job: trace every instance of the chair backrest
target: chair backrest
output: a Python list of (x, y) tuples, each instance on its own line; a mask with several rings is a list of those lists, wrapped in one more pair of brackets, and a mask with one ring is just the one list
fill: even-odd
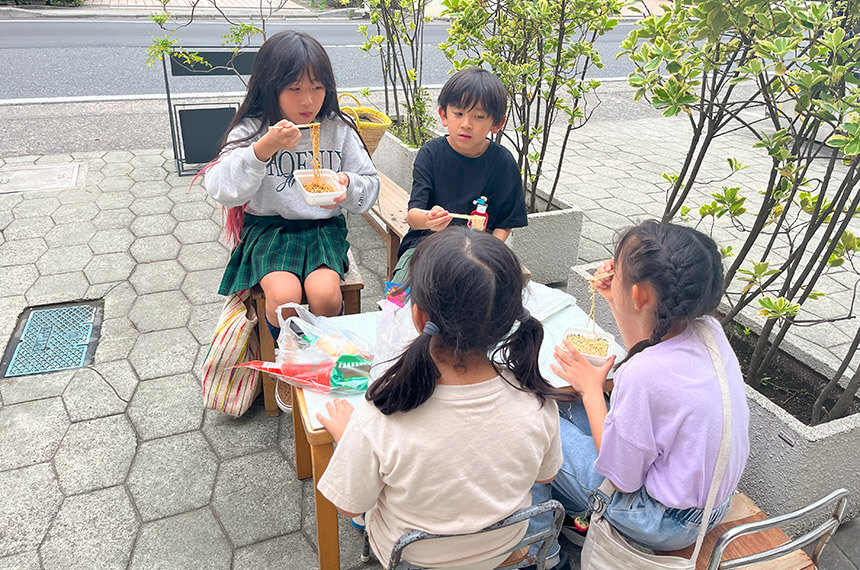
[[(850, 491), (843, 489), (839, 489), (811, 504), (793, 512), (759, 521), (740, 525), (728, 530), (717, 540), (707, 570), (728, 570), (747, 567), (783, 556), (818, 540), (812, 556), (812, 561), (818, 568), (818, 560), (821, 552), (843, 520)], [(781, 527), (787, 523), (804, 519), (828, 508), (832, 509), (832, 516), (808, 532), (786, 543), (759, 553), (723, 561), (721, 559), (725, 550), (731, 542), (742, 536)]]
[(512, 553), (525, 547), (542, 543), (534, 556), (528, 556), (511, 564), (499, 567), (506, 569), (520, 568), (524, 566), (535, 564), (538, 570), (544, 570), (548, 549), (557, 538), (561, 528), (565, 512), (563, 506), (557, 500), (549, 500), (541, 503), (520, 509), (504, 519), (474, 533), (469, 533), (450, 535), (440, 535), (416, 530), (404, 534), (395, 542), (389, 562), (389, 569), (394, 570), (420, 570), (425, 567), (413, 565), (402, 559), (403, 552), (406, 547), (419, 541), (481, 534), (518, 524), (538, 516), (553, 513), (553, 525), (537, 532), (527, 532), (520, 542), (505, 552)]

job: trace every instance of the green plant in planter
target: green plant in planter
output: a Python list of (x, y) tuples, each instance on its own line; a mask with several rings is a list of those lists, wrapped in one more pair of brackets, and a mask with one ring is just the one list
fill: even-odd
[[(467, 67), (488, 66), (507, 87), (510, 104), (506, 125), (499, 135), (510, 141), (521, 170), (528, 209), (535, 212), (538, 208), (537, 191), (546, 172), (553, 173), (546, 206), (548, 211), (557, 187), (565, 154), (572, 131), (583, 126), (594, 111), (588, 105), (588, 98), (601, 83), (585, 76), (592, 66), (603, 67), (593, 41), (617, 25), (622, 2), (618, 0), (442, 0), (452, 20), (448, 40), (440, 45), (457, 70)], [(563, 142), (557, 154), (549, 152), (550, 135), (556, 128), (564, 130)]]
[(427, 90), (422, 83), (423, 69), (425, 9), (430, 0), (369, 0), (370, 24), (359, 27), (366, 40), (361, 48), (365, 53), (379, 53), (385, 90), (385, 111), (390, 117), (403, 113), (392, 129), (399, 138), (409, 146), (418, 147), (435, 137), (433, 126), (435, 122), (434, 113)]
[[(769, 157), (766, 185), (756, 190), (755, 207), (741, 186), (725, 186), (697, 210), (701, 221), (729, 225), (743, 237), (740, 247), (733, 247), (725, 282), (726, 297), (731, 307), (723, 322), (727, 327), (744, 307), (755, 306), (765, 321), (746, 371), (748, 383), (755, 384), (761, 379), (790, 329), (853, 318), (853, 314), (831, 319), (805, 318), (804, 306), (823, 295), (816, 288), (821, 277), (836, 268), (856, 283), (860, 278), (851, 261), (858, 245), (848, 228), (860, 207), (860, 34), (860, 4), (853, 0), (822, 1), (786, 0), (776, 3), (765, 0), (679, 0), (663, 15), (644, 18), (621, 45), (637, 68), (628, 81), (636, 89), (635, 98), (646, 98), (667, 117), (685, 112), (692, 128), (692, 139), (680, 172), (664, 175), (670, 184), (663, 220), (690, 217), (689, 195), (694, 186), (719, 184), (745, 166), (729, 158), (729, 172), (723, 180), (701, 182), (698, 175), (716, 137), (741, 129), (755, 137), (754, 146)], [(819, 396), (812, 413), (813, 424), (847, 414), (860, 385), (857, 372), (835, 406), (828, 410), (824, 403), (849, 366), (860, 341), (859, 327), (837, 372)]]

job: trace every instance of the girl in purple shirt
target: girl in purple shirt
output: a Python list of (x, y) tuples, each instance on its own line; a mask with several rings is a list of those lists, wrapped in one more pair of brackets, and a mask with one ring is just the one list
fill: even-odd
[(749, 451), (748, 432), (749, 415), (740, 368), (719, 322), (709, 315), (716, 309), (722, 293), (723, 269), (717, 246), (709, 237), (689, 227), (647, 221), (624, 232), (616, 248), (615, 257), (598, 268), (596, 273), (615, 272), (596, 284), (598, 292), (608, 301), (629, 354), (616, 370), (609, 407), (604, 395), (608, 374), (615, 360), (595, 368), (571, 346), (556, 347), (554, 371), (568, 381), (583, 401), (559, 406), (564, 464), (553, 484), (534, 487), (535, 503), (555, 496), (571, 514), (587, 511), (588, 500), (606, 476), (618, 490), (604, 516), (622, 534), (645, 547), (658, 551), (678, 550), (695, 542), (720, 444), (722, 425), (719, 383), (709, 353), (695, 326), (700, 323), (714, 331), (727, 374), (732, 405), (733, 423), (730, 459), (708, 528), (722, 521), (744, 468)]

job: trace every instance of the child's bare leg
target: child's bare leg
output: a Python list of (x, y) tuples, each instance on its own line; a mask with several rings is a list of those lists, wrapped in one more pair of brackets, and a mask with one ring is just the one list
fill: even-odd
[(335, 316), (340, 313), (342, 305), (342, 295), (340, 289), (340, 276), (332, 269), (323, 266), (313, 271), (305, 278), (304, 285), (305, 295), (312, 313), (321, 316)]
[[(294, 303), (301, 303), (302, 291), (301, 284), (298, 277), (292, 273), (284, 271), (276, 271), (266, 275), (260, 280), (260, 285), (265, 295), (266, 305), (266, 318), (270, 324), (279, 327), (279, 320), (277, 316), (277, 307), (285, 303), (293, 302)], [(293, 316), (286, 313), (284, 317)]]

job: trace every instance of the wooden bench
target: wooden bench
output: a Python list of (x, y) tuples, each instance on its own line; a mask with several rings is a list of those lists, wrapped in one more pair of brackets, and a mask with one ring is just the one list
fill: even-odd
[[(380, 178), (380, 187), (378, 199), (371, 209), (362, 216), (368, 223), (386, 242), (386, 250), (387, 280), (391, 281), (398, 258), (398, 252), (403, 238), (410, 229), (406, 219), (410, 194), (384, 174), (378, 171)], [(530, 271), (522, 265), (523, 274), (527, 281), (530, 277)]]
[[(349, 268), (340, 285), (344, 303), (344, 314), (356, 314), (361, 312), (361, 291), (364, 287), (364, 283), (356, 262), (350, 249), (348, 252)], [(255, 301), (258, 318), (257, 330), (259, 335), (261, 351), (261, 361), (275, 362), (274, 348), (275, 342), (265, 322), (265, 298), (258, 284), (252, 290), (252, 297)], [(268, 374), (262, 372), (264, 400), (267, 416), (278, 416), (280, 411), (275, 399), (275, 393), (277, 381)], [(301, 303), (306, 303), (307, 299), (303, 296)]]

